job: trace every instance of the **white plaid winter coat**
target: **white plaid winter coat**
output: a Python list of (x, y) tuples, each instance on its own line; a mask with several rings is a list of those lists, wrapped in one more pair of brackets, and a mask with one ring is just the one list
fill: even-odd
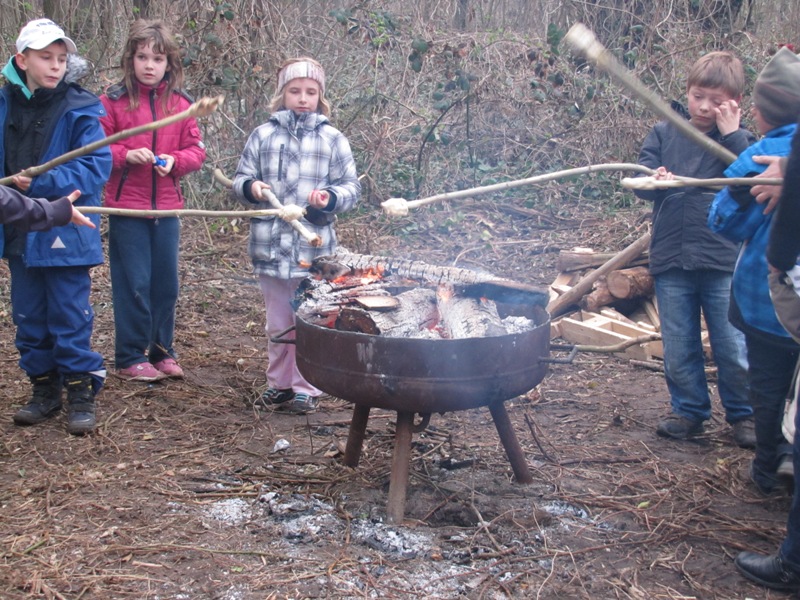
[(336, 250), (337, 240), (333, 225), (334, 215), (352, 209), (358, 201), (361, 189), (349, 143), (342, 133), (329, 124), (327, 117), (317, 113), (304, 113), (297, 115), (289, 109), (274, 113), (267, 122), (255, 129), (248, 139), (234, 176), (232, 195), (250, 208), (272, 208), (268, 203), (253, 203), (244, 192), (247, 182), (257, 180), (267, 183), (282, 204), (308, 207), (307, 199), (310, 192), (316, 189), (328, 191), (333, 197), (326, 211), (316, 211), (318, 218), (308, 217), (321, 224), (316, 225), (305, 218), (301, 221), (309, 230), (319, 235), (322, 241), (321, 247), (313, 247), (286, 222), (279, 218), (251, 218), (249, 250), (255, 273), (286, 279), (307, 276), (307, 268), (315, 257), (331, 254)]

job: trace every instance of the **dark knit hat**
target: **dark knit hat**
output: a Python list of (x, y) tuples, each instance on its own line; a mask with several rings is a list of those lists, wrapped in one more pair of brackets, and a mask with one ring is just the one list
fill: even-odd
[(753, 102), (765, 120), (776, 127), (798, 122), (800, 115), (800, 57), (786, 47), (781, 47), (767, 64), (759, 75), (756, 81), (753, 94)]

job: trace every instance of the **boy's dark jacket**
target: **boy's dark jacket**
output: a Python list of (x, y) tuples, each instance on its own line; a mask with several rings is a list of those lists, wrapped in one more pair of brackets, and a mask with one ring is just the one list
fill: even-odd
[[(712, 232), (707, 226), (708, 211), (716, 193), (712, 188), (684, 187), (664, 190), (636, 190), (636, 196), (654, 202), (653, 227), (650, 250), (650, 272), (655, 275), (673, 268), (688, 270), (708, 269), (733, 272), (740, 246)], [(639, 158), (639, 163), (653, 169), (663, 166), (676, 175), (697, 178), (721, 178), (727, 164), (685, 136), (669, 121), (658, 122), (645, 139)], [(756, 140), (753, 134), (742, 128), (723, 137), (715, 127), (707, 135), (737, 156)], [(688, 118), (688, 114), (683, 107), (678, 107), (681, 114)]]
[[(27, 234), (24, 257), (27, 267), (91, 266), (103, 263), (103, 255), (99, 224), (99, 215), (89, 215), (98, 228), (79, 227), (71, 223), (45, 232), (34, 232)], [(98, 97), (71, 82), (61, 105), (55, 112), (56, 121), (48, 139), (43, 142), (44, 153), (35, 164), (42, 164), (60, 155), (106, 137), (98, 119), (105, 114)], [(72, 160), (33, 178), (27, 196), (54, 199), (67, 195), (76, 189), (81, 189), (82, 195), (75, 203), (79, 206), (100, 206), (103, 187), (111, 171), (111, 154), (109, 148), (102, 148), (90, 154)], [(0, 89), (0, 147), (0, 176), (13, 175), (5, 172), (5, 126), (12, 97), (11, 85), (25, 86), (10, 62), (2, 71), (9, 83)], [(5, 240), (0, 229), (0, 248)]]

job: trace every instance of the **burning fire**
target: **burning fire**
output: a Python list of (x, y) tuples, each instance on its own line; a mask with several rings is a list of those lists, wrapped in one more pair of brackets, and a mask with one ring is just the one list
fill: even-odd
[[(366, 285), (383, 279), (384, 268), (381, 265), (376, 267), (372, 267), (361, 272), (360, 275), (359, 280), (362, 285)], [(333, 282), (342, 282), (346, 277), (342, 277), (337, 280)]]

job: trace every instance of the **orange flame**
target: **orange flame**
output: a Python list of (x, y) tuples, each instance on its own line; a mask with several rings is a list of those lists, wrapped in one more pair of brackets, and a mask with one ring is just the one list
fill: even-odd
[(378, 266), (363, 271), (360, 275), (360, 282), (364, 285), (377, 281), (381, 280), (383, 277), (384, 270), (382, 266)]

